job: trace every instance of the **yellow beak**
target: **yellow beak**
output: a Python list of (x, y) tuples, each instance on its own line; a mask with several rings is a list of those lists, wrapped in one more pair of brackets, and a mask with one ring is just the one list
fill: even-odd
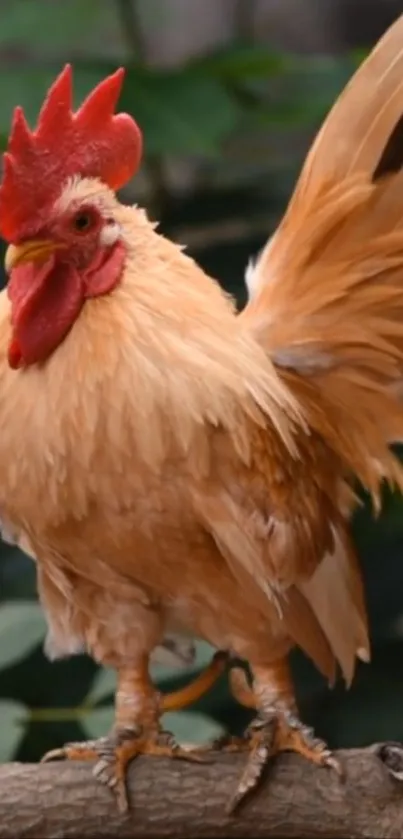
[(5, 269), (8, 274), (18, 265), (29, 262), (41, 261), (45, 260), (47, 256), (57, 250), (66, 247), (60, 243), (55, 242), (51, 240), (40, 240), (39, 239), (25, 242), (19, 245), (10, 245), (6, 251), (4, 264)]

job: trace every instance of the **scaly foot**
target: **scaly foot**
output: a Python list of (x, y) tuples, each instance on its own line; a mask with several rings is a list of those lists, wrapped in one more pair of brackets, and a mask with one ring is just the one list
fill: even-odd
[(96, 761), (93, 772), (96, 778), (109, 787), (115, 793), (120, 813), (126, 813), (129, 807), (126, 785), (126, 776), (129, 763), (139, 755), (149, 755), (182, 759), (195, 762), (205, 762), (206, 756), (196, 749), (188, 749), (180, 747), (170, 733), (160, 730), (146, 731), (140, 727), (115, 730), (109, 736), (96, 740), (66, 744), (64, 747), (50, 751), (43, 756), (42, 762), (60, 759), (82, 761)]
[(270, 759), (282, 751), (295, 751), (315, 764), (333, 768), (341, 778), (343, 774), (341, 766), (323, 741), (315, 737), (313, 730), (301, 722), (295, 709), (295, 705), (292, 684), (287, 661), (282, 660), (269, 667), (255, 669), (255, 685), (251, 686), (244, 670), (234, 665), (229, 675), (231, 691), (235, 699), (243, 706), (258, 713), (248, 728), (243, 738), (235, 737), (222, 738), (214, 744), (217, 750), (249, 752), (249, 757), (236, 791), (229, 803), (227, 810), (231, 814), (249, 792), (256, 788)]
[[(219, 651), (214, 656), (209, 665), (188, 685), (169, 694), (157, 695), (149, 678), (147, 658), (136, 668), (129, 668), (118, 670), (118, 685), (115, 728), (109, 736), (97, 740), (67, 744), (62, 748), (52, 750), (43, 757), (42, 761), (61, 759), (81, 761), (96, 761), (93, 774), (114, 791), (121, 813), (128, 810), (126, 783), (127, 768), (131, 760), (140, 755), (148, 755), (177, 758), (195, 762), (208, 762), (208, 755), (201, 749), (180, 747), (171, 735), (160, 728), (158, 722), (159, 715), (167, 711), (180, 710), (200, 698), (226, 669), (228, 658), (227, 652)], [(143, 701), (145, 709), (154, 721), (146, 726), (127, 721), (127, 716), (130, 705), (126, 700), (132, 696), (138, 697)]]
[(244, 738), (228, 738), (215, 744), (216, 748), (226, 751), (250, 751), (246, 766), (235, 793), (232, 797), (227, 808), (227, 813), (233, 813), (242, 800), (257, 786), (270, 759), (282, 751), (294, 751), (318, 765), (330, 767), (341, 777), (343, 773), (339, 763), (323, 741), (315, 737), (314, 732), (300, 721), (296, 714), (289, 711), (274, 709), (271, 713), (259, 714), (251, 724), (247, 730)]

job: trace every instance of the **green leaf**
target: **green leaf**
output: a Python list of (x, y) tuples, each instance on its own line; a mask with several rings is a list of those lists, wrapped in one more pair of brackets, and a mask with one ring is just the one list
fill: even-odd
[(29, 48), (39, 48), (49, 50), (71, 43), (77, 48), (80, 43), (85, 46), (88, 39), (101, 17), (105, 20), (105, 7), (109, 4), (101, 3), (97, 0), (68, 0), (68, 2), (60, 3), (53, 0), (37, 0), (33, 3), (28, 3), (24, 0), (14, 0), (7, 9), (7, 13), (2, 14), (0, 33), (0, 45), (19, 44), (24, 44)]
[(85, 737), (92, 739), (96, 739), (105, 736), (112, 727), (114, 715), (114, 711), (112, 706), (107, 706), (109, 707), (98, 708), (85, 715), (80, 722), (85, 732)]
[(282, 74), (287, 71), (290, 61), (287, 55), (274, 52), (263, 46), (258, 45), (252, 46), (234, 44), (191, 61), (188, 66), (199, 71), (230, 82), (243, 82), (247, 79), (256, 78), (267, 78)]
[[(198, 154), (213, 156), (219, 153), (222, 141), (234, 130), (242, 116), (242, 111), (235, 99), (220, 82), (193, 71), (160, 72), (131, 65), (127, 72), (120, 104), (121, 109), (133, 114), (144, 132), (146, 153), (150, 155), (162, 155)], [(22, 106), (30, 125), (34, 124), (45, 95), (58, 71), (53, 68), (20, 64), (8, 73), (0, 73), (0, 132), (7, 135), (14, 107), (18, 104)], [(81, 103), (86, 94), (108, 73), (116, 69), (115, 63), (98, 61), (90, 62), (77, 61), (74, 65), (74, 101), (76, 106)]]
[(350, 54), (352, 60), (357, 67), (367, 58), (369, 54), (369, 49), (361, 47), (352, 50)]
[[(151, 674), (153, 679), (157, 684), (167, 679), (171, 679), (175, 673), (179, 673), (194, 672), (205, 667), (210, 661), (214, 652), (213, 648), (207, 642), (196, 642), (196, 654), (195, 661), (190, 664), (189, 667), (183, 666), (179, 668), (174, 668), (161, 665), (153, 665), (151, 668)], [(92, 706), (112, 695), (115, 693), (117, 684), (116, 672), (112, 669), (108, 668), (101, 668), (97, 671), (90, 690), (85, 699), (84, 704)]]
[(322, 116), (320, 109), (327, 111), (341, 92), (355, 71), (356, 65), (351, 55), (338, 57), (330, 56), (311, 56), (295, 58), (291, 66), (291, 78), (293, 83), (289, 91), (289, 97), (295, 102), (296, 100), (303, 103), (306, 109), (308, 118)]
[[(182, 711), (184, 712), (167, 713), (162, 716), (162, 727), (171, 732), (180, 743), (205, 743), (218, 737), (224, 733), (225, 729), (221, 724), (201, 713)], [(109, 707), (96, 709), (82, 719), (82, 726), (85, 731), (85, 736), (92, 739), (104, 736), (111, 729), (113, 722), (113, 709)]]
[(220, 82), (194, 71), (185, 71), (161, 72), (132, 67), (128, 71), (120, 103), (121, 107), (133, 114), (144, 132), (146, 153), (150, 155), (163, 155), (199, 154), (207, 156), (218, 155), (222, 143), (236, 127), (242, 115), (242, 110), (235, 100)]
[(176, 673), (181, 675), (185, 673), (193, 673), (206, 667), (210, 661), (214, 653), (214, 649), (206, 642), (199, 641), (195, 643), (196, 653), (195, 660), (187, 666), (182, 666), (179, 668), (174, 668), (160, 664), (151, 665), (151, 673), (153, 678), (157, 684), (162, 682), (167, 679), (172, 679), (172, 676)]
[(117, 684), (117, 678), (115, 670), (107, 668), (100, 668), (96, 674), (89, 692), (85, 700), (85, 705), (94, 705), (108, 696), (115, 693)]
[[(49, 88), (62, 68), (63, 64), (43, 67), (20, 64), (7, 73), (0, 73), (0, 132), (8, 136), (13, 112), (16, 105), (22, 105), (26, 117), (31, 126), (34, 126), (44, 99)], [(74, 66), (73, 89), (73, 99), (75, 107), (79, 106), (91, 89), (103, 79), (106, 73), (111, 72), (116, 69), (116, 64), (109, 64), (105, 74), (105, 64), (86, 62), (75, 62)]]
[[(50, 67), (25, 65), (22, 63), (6, 73), (4, 71), (0, 73), (0, 136), (2, 141), (8, 136), (12, 115), (16, 105), (22, 106), (27, 119), (32, 128), (35, 123), (46, 93), (62, 66)], [(80, 104), (87, 94), (105, 75), (104, 68), (97, 64), (93, 66), (89, 63), (76, 64), (74, 70), (74, 102), (76, 107)]]
[(200, 712), (183, 711), (179, 712), (169, 712), (163, 715), (162, 720), (162, 726), (173, 734), (179, 743), (203, 744), (220, 736), (225, 733), (225, 727), (215, 720)]
[(21, 703), (12, 701), (0, 700), (0, 718), (1, 722), (0, 731), (0, 763), (8, 762), (14, 758), (18, 747), (24, 733), (21, 723), (26, 715), (26, 709)]
[(44, 638), (46, 630), (46, 624), (39, 604), (35, 602), (25, 601), (6, 602), (0, 606), (0, 668), (4, 668), (20, 661), (26, 657)]
[(263, 101), (250, 108), (248, 115), (249, 127), (257, 127), (264, 126), (283, 129), (299, 127), (308, 125), (324, 116), (326, 109), (322, 104), (317, 104), (316, 108), (311, 104), (308, 110), (302, 100), (288, 101), (284, 99), (274, 103), (268, 104)]
[(196, 662), (198, 667), (205, 667), (209, 663), (211, 659), (214, 654), (215, 650), (210, 644), (204, 641), (196, 641)]
[(0, 542), (0, 602), (17, 600), (28, 601), (36, 601), (36, 574), (35, 563), (20, 551), (17, 547), (4, 543)]
[[(249, 91), (252, 95), (248, 110), (248, 119), (257, 125), (285, 128), (297, 126), (319, 125), (353, 73), (355, 66), (351, 56), (335, 57), (323, 56), (289, 56), (287, 63), (287, 71), (271, 97), (271, 101), (267, 101), (267, 91), (257, 82), (251, 82), (254, 88), (249, 87)], [(243, 87), (248, 90), (247, 78)]]

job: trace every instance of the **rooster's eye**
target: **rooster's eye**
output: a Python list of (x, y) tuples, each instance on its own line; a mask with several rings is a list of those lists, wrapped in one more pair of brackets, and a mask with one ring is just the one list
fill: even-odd
[(78, 212), (73, 219), (73, 226), (76, 232), (85, 233), (92, 229), (96, 223), (96, 220), (93, 214), (89, 211), (84, 210)]

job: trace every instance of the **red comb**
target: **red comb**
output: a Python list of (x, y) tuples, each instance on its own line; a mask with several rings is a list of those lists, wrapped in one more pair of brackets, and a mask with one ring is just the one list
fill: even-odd
[(103, 80), (90, 94), (76, 113), (72, 113), (72, 68), (67, 64), (51, 87), (43, 105), (34, 131), (30, 131), (20, 106), (15, 109), (7, 151), (4, 155), (3, 180), (0, 187), (0, 233), (7, 240), (16, 241), (37, 230), (49, 207), (57, 198), (66, 179), (72, 176), (97, 177), (114, 190), (119, 189), (132, 177), (139, 165), (142, 147), (141, 133), (135, 121), (125, 113), (114, 115), (114, 109), (120, 93), (125, 70), (121, 67), (112, 75)]

